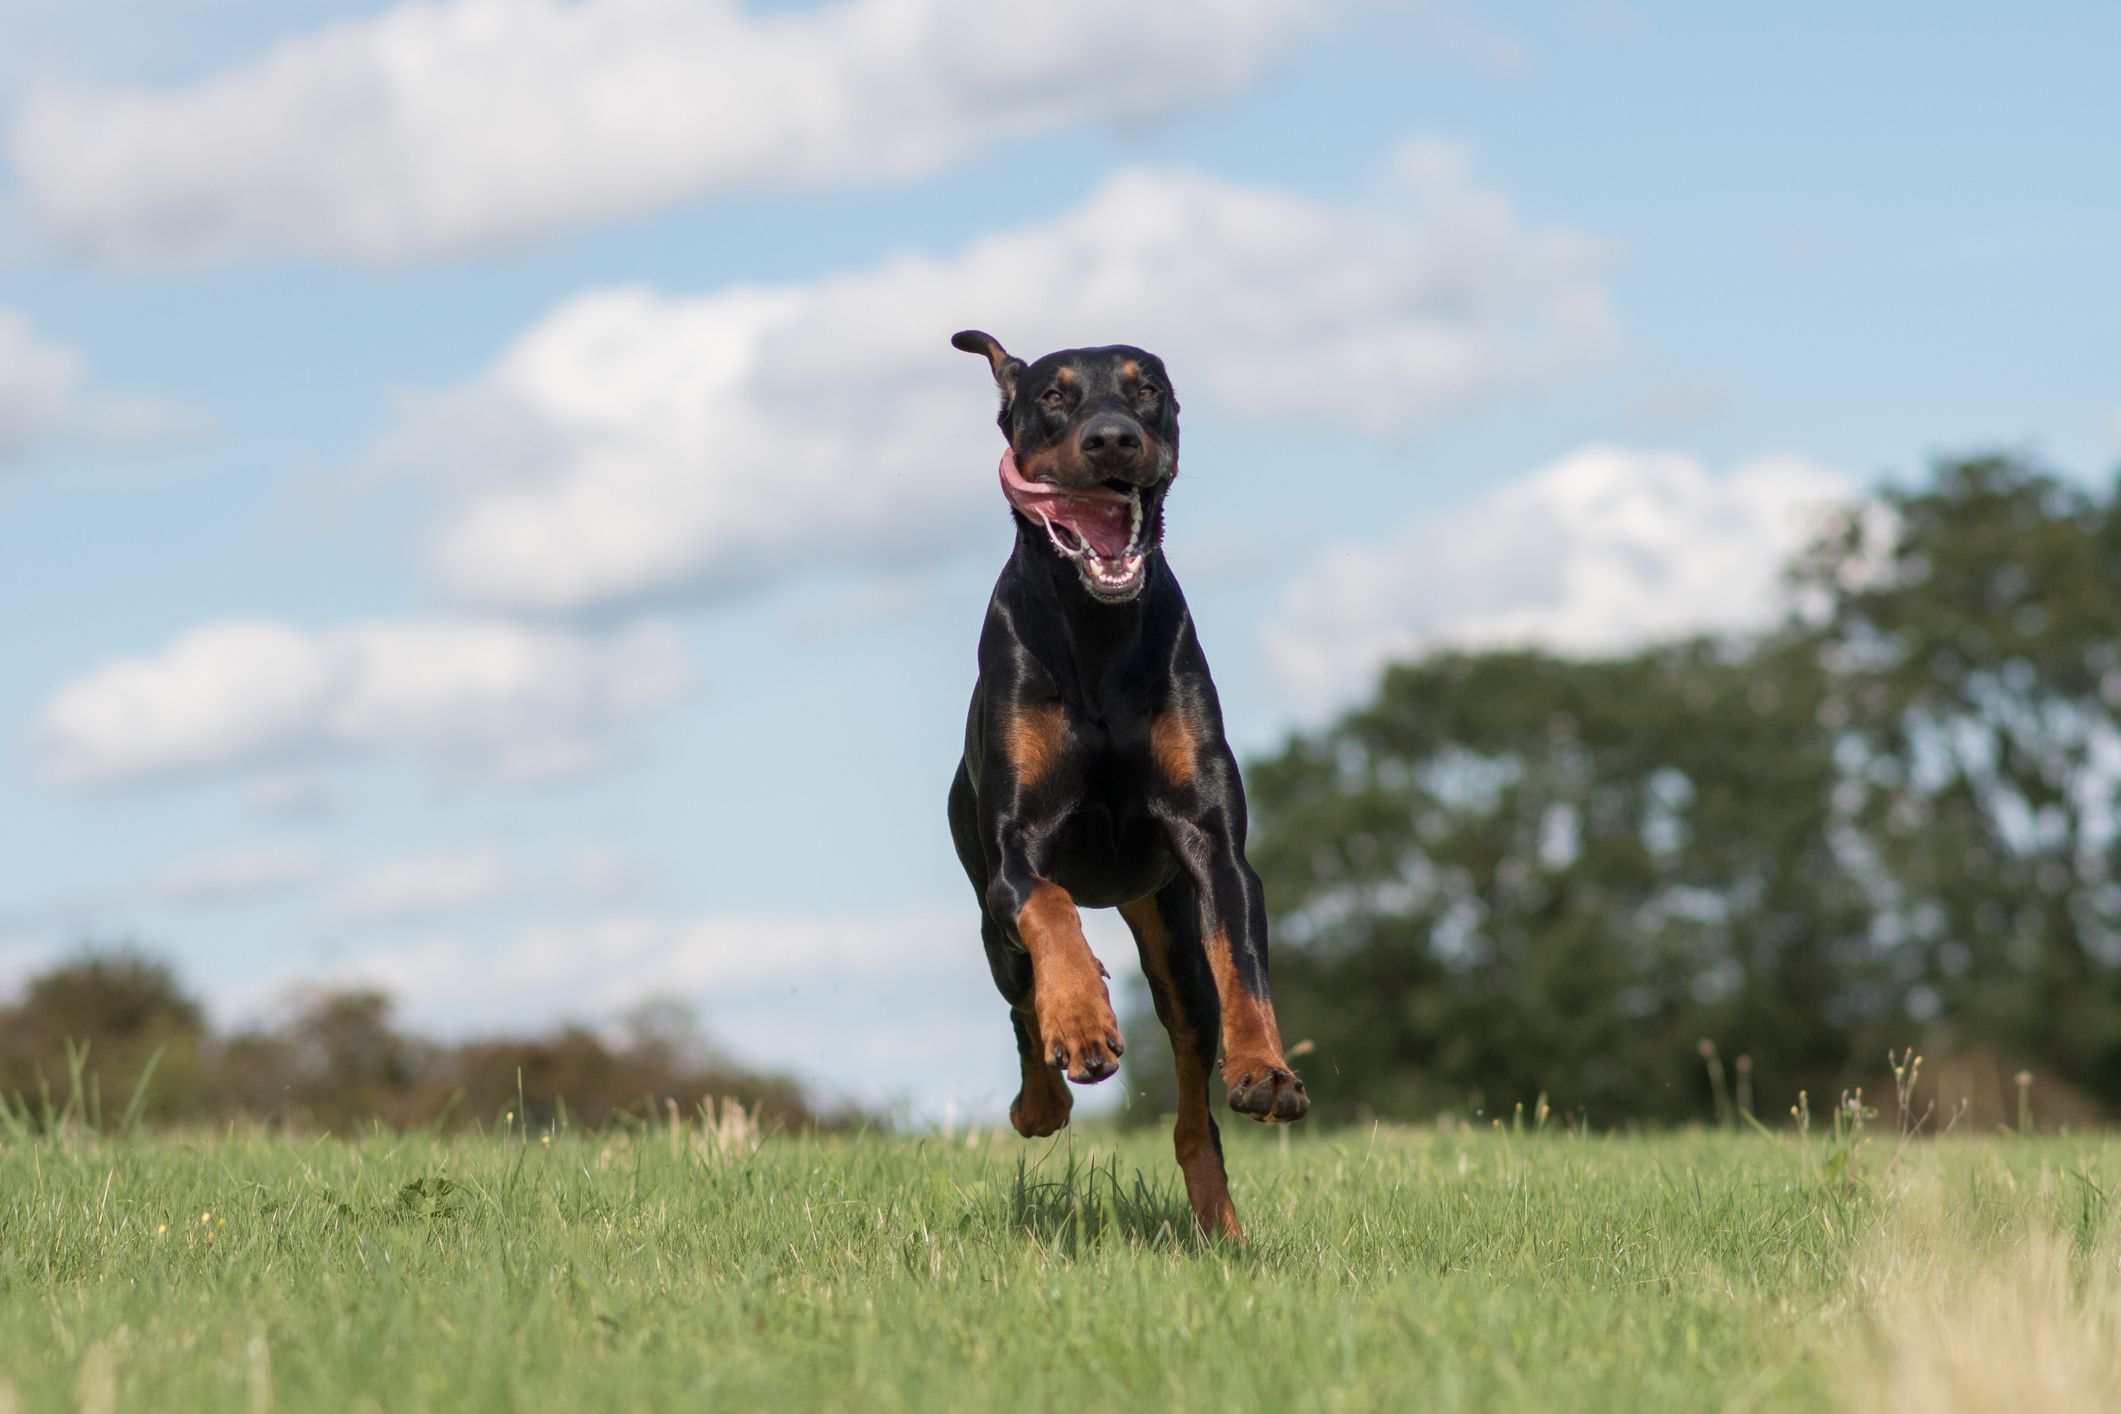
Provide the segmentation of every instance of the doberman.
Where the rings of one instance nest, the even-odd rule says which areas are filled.
[[[1308,1094],[1286,1061],[1268,989],[1266,916],[1261,884],[1245,855],[1246,804],[1237,764],[1224,735],[1218,698],[1182,592],[1160,552],[1166,498],[1177,468],[1179,405],[1161,360],[1131,345],[1062,350],[1025,364],[981,331],[960,332],[953,346],[987,357],[1002,399],[998,421],[1008,445],[999,469],[1018,535],[985,614],[963,758],[949,793],[949,816],[956,850],[982,903],[982,937],[996,984],[1011,1008],[1023,1075],[1010,1120],[1024,1137],[1051,1135],[1067,1123],[1073,1101],[1061,1079],[1091,1085],[1113,1074],[1124,1048],[1100,964],[1085,941],[1077,906],[1116,907],[1133,933],[1159,1018],[1171,1038],[1179,1089],[1175,1145],[1192,1209],[1203,1232],[1241,1239],[1207,1087],[1219,1047],[1230,1107],[1261,1121],[1296,1121],[1308,1110]]]

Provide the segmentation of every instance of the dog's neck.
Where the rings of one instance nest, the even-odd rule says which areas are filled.
[[[1141,589],[1132,599],[1116,603],[1098,598],[1084,585],[1075,564],[1054,551],[1044,528],[1018,511],[1014,516],[1018,536],[1014,556],[1026,587],[1062,628],[1066,648],[1076,667],[1086,678],[1094,679],[1110,664],[1139,649],[1163,578],[1167,573],[1160,546],[1150,550]]]

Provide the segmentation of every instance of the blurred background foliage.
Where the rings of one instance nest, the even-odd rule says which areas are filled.
[[[2121,490],[2098,495],[2017,457],[1987,456],[1942,463],[1925,483],[1847,510],[1790,569],[1798,609],[1782,627],[1748,638],[1683,641],[1598,661],[1527,652],[1442,652],[1387,670],[1373,700],[1249,767],[1254,855],[1275,913],[1273,976],[1285,1036],[1304,1042],[1316,1118],[1329,1122],[1498,1113],[1545,1095],[1556,1112],[1598,1124],[1695,1120],[1714,1112],[1708,1040],[1769,1114],[1858,1085],[1885,1096],[1888,1048],[1920,1046],[1981,1124],[2014,1119],[2016,1076],[2030,1071],[2041,1120],[2082,1122],[2121,1113]],[[146,1119],[207,1122],[242,1113],[312,1129],[554,1119],[586,1124],[731,1096],[781,1125],[853,1122],[781,1080],[718,1059],[681,1009],[648,1008],[619,1029],[444,1043],[400,1033],[380,993],[323,993],[271,1028],[218,1037],[164,966],[124,951],[89,954],[36,978],[0,1018],[0,1093],[28,1105],[66,1084],[68,1047],[87,1043],[105,1108],[114,1112],[154,1057]],[[1168,1055],[1138,1004],[1127,1063],[1137,1120],[1169,1107]]]
[[[1705,1039],[1774,1116],[1808,1090],[1815,1105],[1857,1085],[1890,1100],[1888,1047],[1919,1045],[1978,1123],[2015,1119],[2017,1073],[2030,1070],[2039,1119],[2080,1121],[2121,1111],[2121,875],[2115,801],[2121,758],[2121,496],[2088,492],[2018,457],[1984,456],[1941,463],[1926,482],[1846,512],[1790,568],[1797,610],[1782,627],[1750,638],[1674,642],[1609,660],[1564,659],[1536,652],[1440,653],[1387,670],[1373,700],[1249,767],[1254,857],[1275,914],[1273,980],[1285,1037],[1306,1041],[1315,1115],[1328,1121],[1506,1112],[1545,1094],[1557,1112],[1601,1124],[1701,1119],[1714,1111]],[[1147,1116],[1169,1083],[1157,1077],[1131,1108]]]
[[[217,1124],[236,1119],[345,1134],[381,1126],[543,1130],[560,1122],[594,1128],[622,1119],[658,1121],[673,1103],[688,1115],[706,1099],[742,1106],[765,1128],[842,1127],[864,1122],[855,1111],[818,1104],[790,1079],[751,1072],[716,1055],[697,1032],[690,1011],[674,1005],[647,1005],[608,1031],[569,1026],[544,1035],[442,1042],[405,1033],[393,1023],[390,999],[377,991],[320,991],[271,1026],[218,1036],[166,965],[126,948],[92,950],[33,979],[13,1007],[0,1008],[0,1100],[17,1127],[38,1128],[65,1117],[105,1128],[118,1127],[137,1093],[139,1120],[162,1124]]]

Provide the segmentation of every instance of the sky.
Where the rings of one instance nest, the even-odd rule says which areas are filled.
[[[1955,452],[2010,448],[2091,482],[2121,461],[2119,10],[2087,4],[1720,7],[1587,1],[1501,8],[1330,0],[1082,1],[1059,12],[962,0],[436,0],[0,0],[0,901],[0,992],[89,943],[129,940],[171,961],[224,1025],[270,1023],[317,986],[382,985],[407,1023],[445,1036],[610,1021],[651,997],[688,1001],[725,1052],[914,1118],[998,1117],[1016,1088],[1014,1049],[944,822],[985,596],[1011,545],[988,372],[947,340],[979,326],[1026,358],[1066,345],[1136,342],[1163,356],[1186,412],[1168,540],[1241,749],[1261,752],[1362,698],[1383,662],[1441,644],[1538,644],[1573,654],[1767,622],[1783,609],[1775,568],[1825,512]],[[1137,984],[1125,930],[1098,913],[1087,924],[1120,989]]]

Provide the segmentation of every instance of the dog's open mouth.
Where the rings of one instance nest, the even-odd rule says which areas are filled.
[[[1004,491],[1012,505],[1030,519],[1042,524],[1056,551],[1075,563],[1085,587],[1096,597],[1118,603],[1132,598],[1140,591],[1145,578],[1147,549],[1142,542],[1145,516],[1142,489],[1119,485],[1074,489],[1022,478],[1011,454],[1005,452],[1000,469]]]

